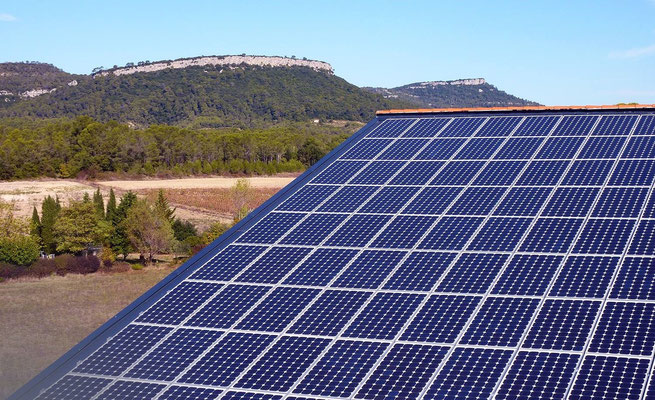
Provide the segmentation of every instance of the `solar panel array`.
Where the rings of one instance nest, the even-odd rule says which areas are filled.
[[[165,295],[126,324],[39,395],[38,399],[380,399],[513,398],[628,399],[655,398],[653,378],[655,339],[655,115],[646,111],[617,113],[611,111],[543,114],[416,115],[381,118],[358,133],[277,202],[274,207],[184,279],[170,284]]]

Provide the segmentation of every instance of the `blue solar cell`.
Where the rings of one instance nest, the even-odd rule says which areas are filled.
[[[410,323],[401,338],[402,340],[426,342],[441,343],[453,343],[461,331],[479,303],[481,298],[476,296],[452,295],[433,295],[419,311],[416,316]]]
[[[281,391],[287,391],[310,365],[315,358],[328,346],[331,340],[303,337],[282,337],[258,362],[237,382],[236,387],[255,389],[263,389]]]
[[[113,381],[110,379],[96,378],[92,377],[70,376],[65,376],[37,397],[36,400],[57,400],[61,399],[80,400],[90,399],[102,390],[106,386]]]
[[[401,136],[404,131],[413,124],[417,120],[407,118],[409,119],[388,119],[383,121],[370,132],[365,136],[370,137],[397,137]]]
[[[527,163],[527,161],[491,161],[482,171],[472,184],[477,185],[511,185],[519,175]]]
[[[551,188],[543,187],[512,187],[494,211],[494,215],[505,216],[536,216],[539,212],[542,206],[546,201],[552,190]]]
[[[368,160],[375,158],[379,154],[394,141],[391,139],[364,139],[356,143],[353,147],[340,157],[340,159],[345,159]]]
[[[626,257],[621,266],[610,296],[612,298],[642,300],[655,300],[655,280],[651,279],[655,274],[655,258]]]
[[[248,392],[230,391],[225,394],[220,400],[282,400],[282,395],[277,395],[253,392]]]
[[[412,252],[403,262],[394,273],[384,287],[385,289],[400,290],[427,291],[431,290],[455,257],[455,253],[423,252]]]
[[[635,115],[622,115],[620,116],[602,116],[600,121],[594,130],[592,135],[628,135],[632,129],[638,117]]]
[[[366,250],[359,255],[355,260],[339,277],[332,286],[337,287],[364,288],[377,288],[401,260],[405,256],[406,252],[400,251],[386,251]]]
[[[363,213],[395,213],[405,206],[407,202],[420,189],[415,187],[384,187],[369,200],[359,211]]]
[[[431,376],[436,370],[447,352],[447,347],[423,345],[396,344],[385,357],[355,396],[357,398],[373,400],[382,399],[417,399],[428,382]]]
[[[182,282],[180,285],[170,291],[155,304],[139,316],[136,321],[141,322],[176,325],[186,318],[197,308],[201,305],[222,287],[222,285],[198,282]]]
[[[510,138],[493,158],[497,159],[531,159],[541,144],[544,139],[542,138],[535,138],[528,137],[524,138]]]
[[[553,136],[586,136],[591,130],[591,129],[598,119],[597,116],[574,115],[576,116],[563,116],[560,124],[553,130]]]
[[[496,384],[501,378],[502,374],[512,355],[512,351],[504,350],[457,348],[449,358],[441,371],[425,395],[425,399],[489,399]]]
[[[605,307],[593,336],[589,350],[593,352],[651,356],[655,343],[655,304],[650,303],[614,302],[608,302]]]
[[[181,329],[176,331],[159,345],[124,376],[140,379],[170,381],[176,377],[222,335],[222,331],[214,331],[190,329]]]
[[[563,185],[602,185],[606,180],[611,171],[614,162],[610,160],[587,160],[585,161],[575,161],[572,165],[569,171],[562,182]]]
[[[345,186],[319,208],[318,211],[323,212],[344,212],[349,213],[354,211],[362,205],[379,187],[374,186]]]
[[[170,386],[162,395],[158,397],[158,400],[198,400],[217,399],[222,392],[221,390],[195,387],[175,386]]]
[[[580,159],[592,159],[597,158],[612,159],[618,157],[621,151],[623,144],[625,143],[626,137],[590,137],[578,157]]]
[[[332,185],[306,185],[299,190],[277,208],[278,211],[311,211],[326,199],[334,192],[338,189],[338,186]]]
[[[434,139],[417,155],[416,160],[449,160],[460,148],[465,143],[466,139]]]
[[[514,136],[544,136],[548,135],[557,122],[560,117],[558,116],[546,116],[544,117],[530,116],[525,118],[525,119],[514,133]]]
[[[219,253],[211,260],[197,271],[191,275],[191,279],[214,280],[230,280],[258,256],[268,248],[261,246],[249,246],[231,245],[226,247],[223,251]]]
[[[563,256],[541,255],[524,255],[520,254],[513,257],[494,287],[492,293],[496,294],[513,295],[543,295],[556,272],[563,259]]]
[[[420,240],[423,235],[434,223],[438,217],[434,216],[397,216],[370,245],[370,247],[379,248],[412,248]]]
[[[366,167],[356,176],[349,182],[353,184],[370,184],[377,185],[386,183],[393,175],[405,165],[405,162],[399,161],[373,161],[370,165]]]
[[[622,155],[622,158],[655,158],[655,137],[651,136],[638,136],[630,138],[630,139],[626,148]]]
[[[328,284],[350,261],[358,252],[357,250],[339,249],[318,249],[297,268],[283,283],[291,285],[324,286]]]
[[[243,333],[229,333],[223,338],[188,371],[178,380],[181,382],[202,385],[212,385],[221,386],[228,385],[242,373],[267,347],[274,340],[275,336],[261,334]]]
[[[575,300],[546,300],[538,314],[524,342],[523,347],[531,348],[582,351],[601,306],[601,302],[586,300],[581,301]]]
[[[548,186],[556,185],[566,170],[569,164],[569,161],[531,161],[528,165],[524,172],[517,182],[517,185]]]
[[[482,161],[464,161],[462,162],[451,162],[444,166],[444,167],[430,183],[433,185],[467,185],[475,176],[478,172],[486,163]]]
[[[406,131],[403,135],[403,137],[433,137],[437,135],[441,130],[451,119],[449,118],[428,118],[424,119],[420,119]]]
[[[498,217],[492,217],[484,224],[469,246],[467,250],[492,251],[511,251],[519,244],[520,240],[530,225],[533,220],[532,218]]]
[[[238,282],[265,283],[277,283],[285,276],[310,252],[310,248],[276,247],[273,248],[256,261],[235,279]]]
[[[267,215],[254,226],[237,239],[237,242],[246,243],[256,243],[260,244],[265,243],[274,243],[289,231],[289,229],[299,222],[307,214],[299,213],[278,213],[274,212]]]
[[[590,219],[582,230],[573,250],[574,253],[603,254],[619,254],[623,253],[636,222],[635,220],[615,219]]]
[[[458,250],[463,248],[469,239],[473,235],[480,224],[484,221],[484,217],[442,217],[437,223],[419,244],[418,249],[446,250]]]
[[[387,347],[388,345],[383,343],[352,341],[339,340],[334,344],[300,383],[294,392],[311,395],[320,395],[342,397],[349,397]]]
[[[467,137],[472,136],[479,127],[479,126],[483,124],[486,118],[455,118],[452,123],[447,126],[439,135],[439,137]]]
[[[342,184],[347,182],[368,163],[365,161],[336,161],[328,166],[311,181],[312,183],[319,184]]]
[[[417,294],[393,293],[377,293],[344,332],[343,337],[386,339],[393,339],[402,328],[405,323],[419,306],[425,296]]]
[[[154,399],[159,392],[166,387],[166,385],[153,383],[125,381],[119,380],[112,385],[98,396],[94,399],[111,400],[117,399],[128,400],[143,400]]]
[[[541,159],[572,159],[575,155],[584,139],[583,137],[552,137],[547,139],[544,145],[534,158]]]
[[[519,251],[562,253],[567,251],[575,239],[576,234],[583,222],[583,219],[557,218],[539,218],[527,235]]]
[[[487,159],[491,157],[503,143],[505,139],[499,138],[474,138],[469,140],[467,144],[459,151],[455,157],[455,159],[463,160],[468,159],[468,160],[477,159]]]
[[[289,330],[289,333],[319,335],[330,336],[337,335],[367,300],[373,292],[333,290],[328,290],[324,292],[296,322]]]
[[[556,189],[552,197],[545,207],[542,213],[543,216],[555,216],[584,217],[589,213],[600,190],[599,188],[575,187],[561,187]]]
[[[329,214],[311,214],[304,220],[289,232],[280,242],[283,244],[308,245],[318,245],[341,223],[346,219],[347,215]]]
[[[492,117],[488,119],[488,120],[476,134],[475,136],[479,137],[486,136],[484,137],[503,136],[509,136],[514,129],[520,122],[522,118],[520,117]]]
[[[382,160],[407,160],[411,159],[428,143],[428,139],[399,139],[388,147],[377,159]]]
[[[642,217],[645,218],[655,218],[655,193],[651,193],[649,197],[644,208]]]
[[[496,277],[502,268],[509,256],[505,254],[489,254],[465,253],[458,259],[438,287],[436,291],[447,292],[474,293],[485,293]]]
[[[427,187],[422,190],[407,206],[402,213],[409,214],[431,214],[438,215],[445,211],[451,203],[463,189],[456,187]]]
[[[171,328],[135,325],[129,325],[121,331],[75,368],[73,372],[113,376],[118,376],[132,364],[152,348],[172,330]]]
[[[638,255],[655,255],[655,220],[642,220],[639,224],[636,231],[628,253]]]
[[[448,211],[448,214],[453,215],[484,215],[489,213],[496,205],[507,189],[503,187],[469,187],[453,204]]]
[[[336,232],[326,243],[329,246],[336,246],[359,247],[365,246],[378,231],[389,221],[391,217],[387,215],[354,215],[340,228]]]
[[[443,167],[444,163],[439,161],[412,161],[404,168],[391,180],[390,184],[395,185],[423,185],[429,182],[436,173]]]
[[[585,356],[579,374],[569,394],[569,399],[592,400],[638,400],[641,396],[641,391],[647,376],[649,360],[601,356]]]
[[[282,287],[274,290],[256,308],[246,315],[244,319],[237,325],[237,329],[277,332],[282,331],[318,294],[321,290]]]
[[[571,256],[567,260],[554,284],[550,296],[577,297],[603,298],[606,292],[619,261],[619,257],[603,256]]]
[[[592,214],[592,217],[615,217],[634,218],[638,217],[648,194],[648,188],[625,188],[609,187],[604,189]]]
[[[249,309],[271,289],[269,287],[261,286],[229,285],[194,315],[185,325],[190,326],[194,326],[216,328],[228,328],[241,317],[244,312]]]
[[[648,186],[652,184],[655,179],[655,160],[620,160],[615,170],[610,179],[609,184],[617,186],[624,185],[637,185]]]
[[[517,356],[496,395],[497,400],[514,399],[539,400],[544,399],[564,399],[573,376],[579,359],[579,355],[559,353],[549,353],[529,351],[520,351]]]
[[[655,116],[651,115],[642,115],[638,124],[633,134],[634,135],[655,135]]]
[[[500,346],[517,346],[520,340],[539,304],[539,299],[490,297],[485,300],[478,312],[461,339],[461,343],[468,344]]]

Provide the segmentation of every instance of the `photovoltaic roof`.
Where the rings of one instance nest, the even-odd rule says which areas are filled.
[[[655,110],[645,107],[592,109],[587,108],[471,110],[382,113],[272,199],[61,358],[14,395],[13,399],[458,399],[655,399],[653,377],[655,340]]]

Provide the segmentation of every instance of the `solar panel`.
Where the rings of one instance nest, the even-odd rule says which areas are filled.
[[[655,399],[655,279],[655,114],[648,109],[618,110],[430,113],[380,115],[312,168],[16,393],[12,399],[337,399],[494,398]]]

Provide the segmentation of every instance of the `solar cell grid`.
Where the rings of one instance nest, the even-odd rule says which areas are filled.
[[[355,134],[347,148],[329,159],[259,216],[256,211],[223,245],[166,285],[111,337],[104,337],[88,358],[75,362],[74,375],[67,375],[39,394],[38,399],[172,399],[193,398],[314,400],[329,397],[368,399],[395,398],[579,398],[628,399],[648,398],[646,380],[650,378],[655,347],[655,196],[648,197],[655,177],[655,133],[655,117],[637,113],[582,112],[575,115],[513,115],[381,118],[377,127]]]

